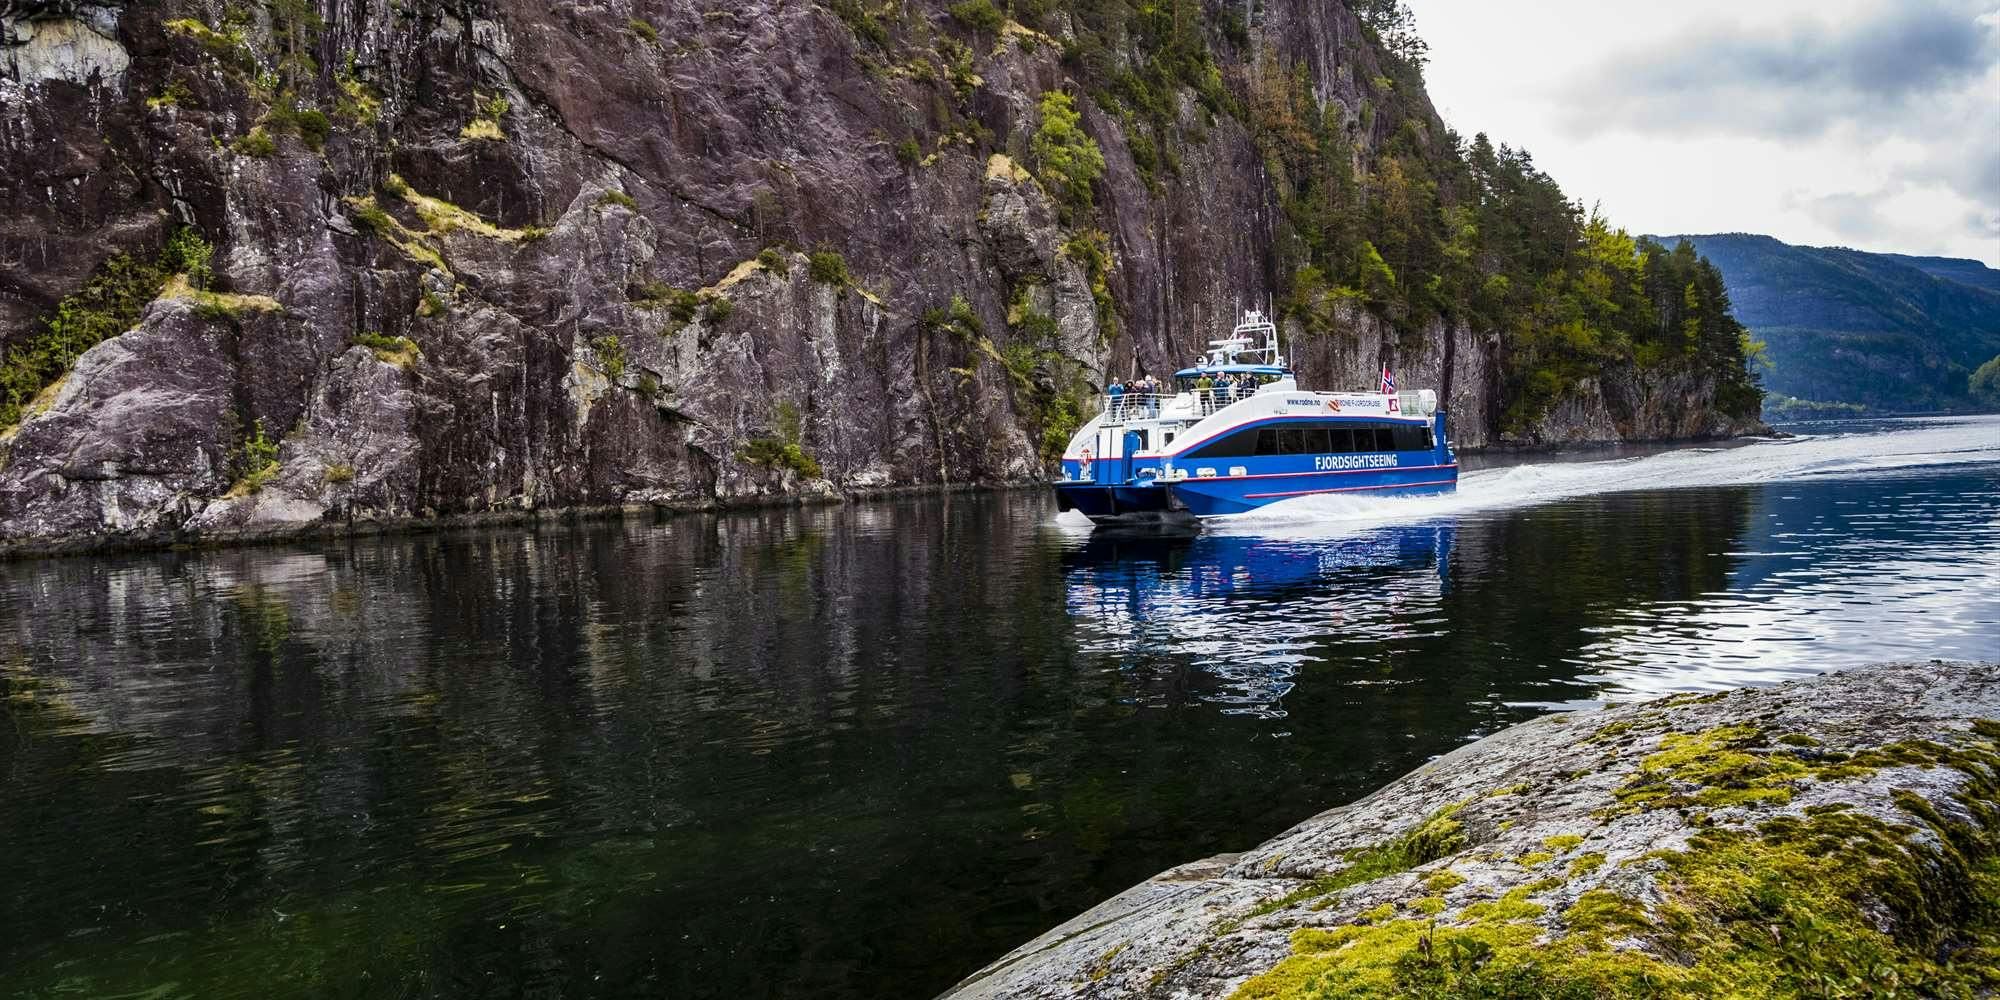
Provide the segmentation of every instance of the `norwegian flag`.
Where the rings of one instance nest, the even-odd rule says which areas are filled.
[[[1381,390],[1384,395],[1394,395],[1396,392],[1396,383],[1393,375],[1388,366],[1385,364],[1382,371],[1381,380]]]

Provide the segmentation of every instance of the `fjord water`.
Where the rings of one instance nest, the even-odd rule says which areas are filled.
[[[2000,419],[1810,427],[1797,439],[1589,461],[1535,461],[1469,471],[1454,498],[1307,502],[1223,522],[1196,539],[1094,536],[1034,492],[252,549],[63,559],[0,568],[0,994],[30,996],[927,996],[1029,937],[1165,866],[1253,844],[1484,733],[1558,707],[1789,678],[1884,659],[2000,657]]]

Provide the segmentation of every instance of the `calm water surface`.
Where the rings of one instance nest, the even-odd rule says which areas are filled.
[[[1555,707],[1789,678],[1886,658],[2000,657],[2000,419],[1819,427],[1797,440],[1589,462],[1542,462],[1473,471],[1455,498],[1312,502],[1223,523],[1197,539],[1101,538],[1030,494],[263,549],[0,564],[0,996],[927,997],[1019,942],[1166,866],[1244,847],[1480,735]]]

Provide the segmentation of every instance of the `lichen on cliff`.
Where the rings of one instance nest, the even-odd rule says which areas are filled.
[[[1236,990],[1237,998],[1496,996],[1679,997],[1810,995],[1832,988],[1863,992],[1911,991],[1929,996],[1972,996],[2000,982],[2000,751],[1991,737],[2000,724],[1977,719],[1974,730],[1947,743],[1927,740],[1894,741],[1814,763],[1793,756],[1807,740],[1767,741],[1758,726],[1742,723],[1658,735],[1658,747],[1614,793],[1621,806],[1601,813],[1606,821],[1650,809],[1731,808],[1743,815],[1694,831],[1685,847],[1644,854],[1597,878],[1600,884],[1652,880],[1650,900],[1601,887],[1584,892],[1554,920],[1543,920],[1565,881],[1516,887],[1499,900],[1397,921],[1362,920],[1336,929],[1302,928],[1292,934],[1293,955]],[[1776,811],[1815,784],[1855,782],[1894,766],[1953,769],[1960,787],[1949,799],[1973,821],[1946,820],[1928,800],[1904,790],[1891,796],[1902,817],[1888,820],[1832,802],[1798,811]],[[1561,834],[1543,841],[1550,850],[1521,858],[1530,867],[1585,842],[1585,835]]]
[[[1532,722],[1461,750],[1360,802],[1314,819],[1231,862],[1226,874],[1164,898],[1157,883],[1105,904],[1105,916],[1080,916],[1079,950],[1103,937],[1131,941],[1105,979],[1123,986],[1096,995],[1211,995],[1272,1000],[1329,997],[1542,997],[1989,996],[2000,987],[2000,725],[2000,665],[1940,664],[1871,668],[1728,697],[1688,697]],[[1069,959],[1060,946],[1026,948],[1032,959],[971,980],[954,997],[996,996]],[[1402,848],[1447,817],[1452,831],[1438,852]],[[1440,813],[1416,813],[1445,797],[1455,804]]]

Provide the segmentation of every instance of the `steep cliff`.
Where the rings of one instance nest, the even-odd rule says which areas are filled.
[[[373,0],[0,0],[0,331],[9,401],[0,461],[0,537],[36,543],[290,532],[380,521],[632,503],[690,506],[913,486],[1029,480],[1107,371],[1168,370],[1232,321],[1236,305],[1291,286],[1283,199],[1245,103],[1265,73],[1296,75],[1363,174],[1389,135],[1448,136],[1420,92],[1382,101],[1391,56],[1346,5],[1320,0],[1269,0],[1245,23],[1232,4],[1163,4],[1169,24],[1101,32],[1101,3],[1013,4],[1029,27],[987,4],[683,0],[380,2]],[[1366,386],[1381,363],[1444,393],[1466,448],[1499,439],[1502,337],[1465,318],[1405,319],[1349,301],[1319,323],[1290,322],[1303,382],[1330,387]],[[1511,432],[1520,442],[1727,435],[1755,424],[1715,409],[1713,380],[1688,367],[1611,365]],[[1070,91],[1104,169],[1074,190],[1050,179],[1034,142],[1051,91]]]

